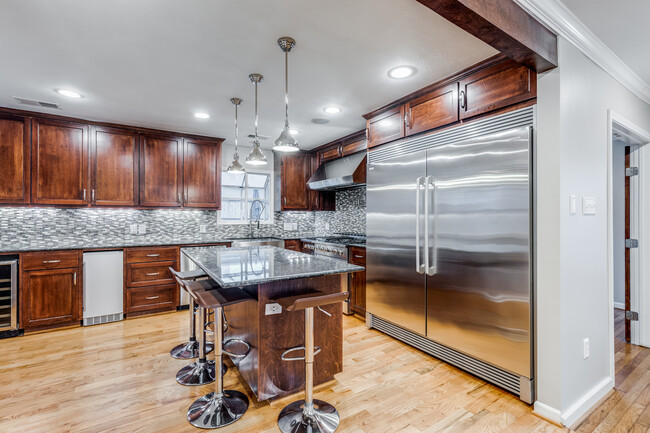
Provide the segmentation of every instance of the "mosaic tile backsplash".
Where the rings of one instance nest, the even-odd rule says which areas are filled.
[[[156,244],[194,243],[206,242],[249,236],[248,224],[234,224],[218,223],[218,215],[216,211],[173,209],[142,210],[138,209],[104,209],[94,208],[72,209],[0,207],[0,251],[12,251],[33,249],[86,248]],[[261,224],[259,230],[254,226],[253,235],[289,238],[337,233],[365,234],[365,188],[340,191],[336,193],[336,212],[275,212],[273,224]],[[129,235],[129,227],[133,224],[145,224],[146,235]],[[294,231],[284,231],[284,223],[297,223],[298,229]],[[206,225],[206,233],[199,232],[202,225]]]

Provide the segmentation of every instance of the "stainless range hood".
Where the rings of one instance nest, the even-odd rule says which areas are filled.
[[[337,159],[321,164],[307,183],[309,188],[313,190],[326,191],[330,191],[365,186],[366,182],[366,174],[367,158],[365,152],[355,154]]]

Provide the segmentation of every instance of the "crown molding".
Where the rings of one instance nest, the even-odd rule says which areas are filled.
[[[549,29],[570,42],[595,63],[645,102],[650,104],[650,86],[632,70],[582,22],[559,0],[513,0],[520,6]]]

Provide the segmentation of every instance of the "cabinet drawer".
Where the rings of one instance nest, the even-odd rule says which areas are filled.
[[[162,261],[177,261],[177,247],[158,247],[156,248],[134,248],[126,250],[126,263],[146,263]]]
[[[133,312],[155,310],[175,307],[174,297],[174,293],[177,288],[175,284],[170,285],[157,286],[141,288],[131,288],[126,290],[126,313]]]
[[[127,265],[127,278],[126,283],[128,287],[136,287],[149,286],[163,284],[173,284],[174,282],[173,278],[169,270],[169,267],[176,267],[176,261],[165,261],[167,262],[147,263],[136,263]]]
[[[349,262],[355,264],[365,266],[366,264],[366,252],[365,248],[357,247],[350,247],[349,252]]]
[[[32,253],[28,253],[24,254],[22,260],[23,270],[38,270],[53,269],[76,268],[79,264],[79,253],[76,251],[67,251],[65,252],[54,252]]]
[[[285,240],[284,243],[284,248],[287,249],[296,251],[300,252],[301,250],[301,244],[300,240]]]

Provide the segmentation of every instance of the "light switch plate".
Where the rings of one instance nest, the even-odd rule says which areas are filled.
[[[200,225],[199,228],[200,233],[207,233],[207,225]]]
[[[570,215],[576,215],[577,213],[577,199],[576,195],[570,195]]]
[[[325,224],[325,228],[326,230],[330,230],[330,226],[329,222],[326,222]]]
[[[136,224],[131,224],[129,227],[130,231],[128,232],[131,234],[137,235],[138,233],[138,225]]]
[[[298,224],[296,223],[292,223],[292,230],[296,231],[297,229],[298,231]]]
[[[582,202],[583,209],[582,210],[583,215],[596,215],[596,199],[593,197],[583,197]]]
[[[139,235],[143,235],[146,234],[146,224],[139,224],[138,227],[138,233]]]
[[[284,223],[284,229],[285,231],[289,231],[292,230],[292,223]]]
[[[282,312],[282,307],[280,304],[276,303],[270,303],[265,305],[265,315],[270,315],[281,314]]]

